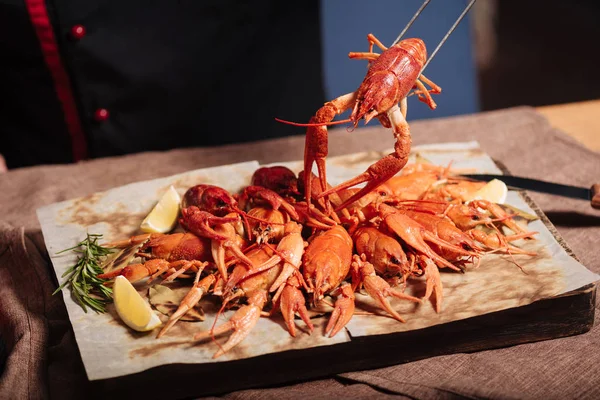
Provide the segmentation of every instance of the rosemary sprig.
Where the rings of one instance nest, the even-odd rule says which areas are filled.
[[[101,258],[106,256],[113,252],[113,249],[103,247],[97,243],[103,235],[87,233],[87,238],[71,248],[62,251],[56,254],[61,254],[68,251],[72,251],[79,254],[76,264],[67,270],[62,276],[62,278],[69,275],[65,282],[59,286],[53,294],[57,293],[67,286],[70,286],[72,294],[76,301],[83,309],[87,314],[87,306],[99,313],[107,312],[105,306],[112,301],[112,289],[104,285],[105,279],[98,278],[97,275],[103,273],[101,266]]]

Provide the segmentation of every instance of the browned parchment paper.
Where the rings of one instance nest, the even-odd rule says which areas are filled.
[[[393,300],[394,307],[407,318],[405,325],[384,316],[356,314],[347,329],[331,339],[322,336],[323,325],[327,322],[325,318],[315,318],[316,330],[312,336],[301,332],[292,339],[284,328],[280,317],[262,318],[247,339],[224,356],[216,360],[211,358],[218,346],[210,341],[195,343],[190,340],[195,332],[210,329],[214,319],[214,311],[209,302],[205,303],[206,321],[192,323],[180,322],[163,338],[155,340],[156,331],[148,333],[135,333],[121,323],[111,306],[107,314],[85,313],[72,299],[68,290],[63,295],[88,377],[91,381],[139,372],[155,366],[171,363],[204,363],[251,357],[279,351],[329,345],[350,340],[355,336],[415,329],[527,304],[537,300],[561,294],[598,280],[597,276],[567,255],[540,220],[529,226],[540,233],[539,240],[523,245],[540,253],[537,257],[516,256],[526,273],[521,272],[506,256],[491,255],[484,258],[479,268],[463,274],[441,272],[444,289],[444,302],[442,314],[435,314],[431,303],[416,305]],[[170,177],[132,184],[82,198],[58,203],[39,209],[38,214],[47,247],[57,276],[61,275],[75,260],[72,255],[55,255],[58,251],[72,246],[84,237],[86,232],[104,234],[107,241],[126,237],[136,233],[142,220],[169,185],[174,185],[181,194],[190,186],[199,183],[217,184],[233,193],[248,184],[252,173],[260,166],[255,161],[240,164],[197,170]],[[412,155],[439,165],[448,165],[452,160],[454,168],[485,173],[501,173],[491,159],[481,151],[475,142],[417,147]],[[328,179],[334,185],[363,171],[383,154],[376,151],[328,159]],[[367,296],[357,294],[357,306],[359,310],[384,314],[374,308]],[[510,192],[507,203],[534,213],[517,194]],[[422,294],[424,283],[416,280],[408,288],[415,294]],[[301,167],[301,162],[284,164],[297,172]],[[144,295],[147,289],[142,285],[138,288]]]

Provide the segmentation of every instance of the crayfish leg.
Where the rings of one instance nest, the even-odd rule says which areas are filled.
[[[203,262],[196,260],[191,260],[193,261],[188,261],[183,264],[183,266],[163,280],[163,283],[171,282],[175,280],[175,279],[183,274],[191,268],[195,266],[200,274],[207,264],[207,262]]]
[[[513,219],[514,215],[511,215],[504,211],[498,204],[484,200],[475,200],[471,203],[476,207],[486,210],[492,214],[496,219],[500,219],[502,223],[516,234],[529,234],[524,238],[531,238],[538,232],[528,232],[516,223]]]
[[[377,58],[381,55],[376,53],[370,52],[351,52],[347,55],[352,59],[365,60],[373,61],[377,59]]]
[[[369,43],[369,52],[372,52],[373,46],[374,44],[378,47],[383,51],[387,50],[388,49],[374,34],[370,33],[367,35],[367,39]]]
[[[155,271],[155,272],[150,275],[148,279],[148,283],[152,282],[153,280],[171,270],[172,270],[172,274],[176,272],[176,267],[180,267],[181,265],[185,265],[186,261],[182,260],[177,261],[173,262],[169,262],[165,260],[160,260],[160,262],[157,262],[158,266]],[[145,264],[149,264],[154,262],[157,260],[150,260]]]
[[[436,94],[441,92],[441,88],[434,84],[435,86],[432,90],[428,90],[422,82],[418,78],[415,82],[418,90],[414,92],[418,97],[418,99],[426,104],[433,110],[437,108],[437,106],[430,93],[436,93]],[[432,83],[434,82],[428,81]]]
[[[123,270],[128,267],[133,266],[143,266],[143,264],[132,264],[132,265],[119,268],[106,273],[100,274],[97,275],[97,278],[102,279],[109,280],[115,278],[120,275],[122,275]]]

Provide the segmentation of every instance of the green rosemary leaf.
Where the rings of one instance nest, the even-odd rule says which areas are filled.
[[[104,247],[98,244],[98,240],[103,236],[99,234],[88,234],[86,238],[75,246],[58,252],[57,254],[62,254],[69,251],[79,254],[77,262],[64,273],[62,277],[68,276],[64,282],[53,292],[53,295],[57,293],[69,285],[74,299],[83,309],[86,313],[88,307],[99,313],[106,312],[106,305],[112,301],[112,290],[103,284],[107,281],[96,276],[103,272],[100,263],[101,259],[113,252],[113,249]]]

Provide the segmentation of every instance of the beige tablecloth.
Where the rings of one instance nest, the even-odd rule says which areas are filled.
[[[249,144],[213,148],[177,150],[95,160],[74,165],[32,167],[0,175],[0,341],[0,398],[78,398],[91,394],[61,297],[50,295],[56,286],[35,214],[37,207],[136,181],[170,175],[192,169],[256,159],[263,163],[302,159],[304,139],[299,136]],[[325,379],[279,387],[245,390],[223,395],[232,398],[336,398],[340,397],[363,398],[395,396],[399,395],[414,398],[575,398],[598,398],[600,371],[600,330],[596,325],[589,334],[469,354],[454,354],[381,369],[348,373]],[[600,154],[587,150],[566,135],[550,127],[546,120],[530,108],[518,108],[469,116],[411,123],[414,144],[477,140],[485,151],[508,167],[513,174],[588,187],[600,179]],[[533,193],[532,197],[543,209],[584,265],[600,274],[600,212],[592,210],[589,203]],[[348,134],[344,129],[332,130],[330,137],[331,156],[369,149],[380,150],[393,146],[391,131],[380,128],[364,128]],[[219,134],[214,131],[196,134]]]

